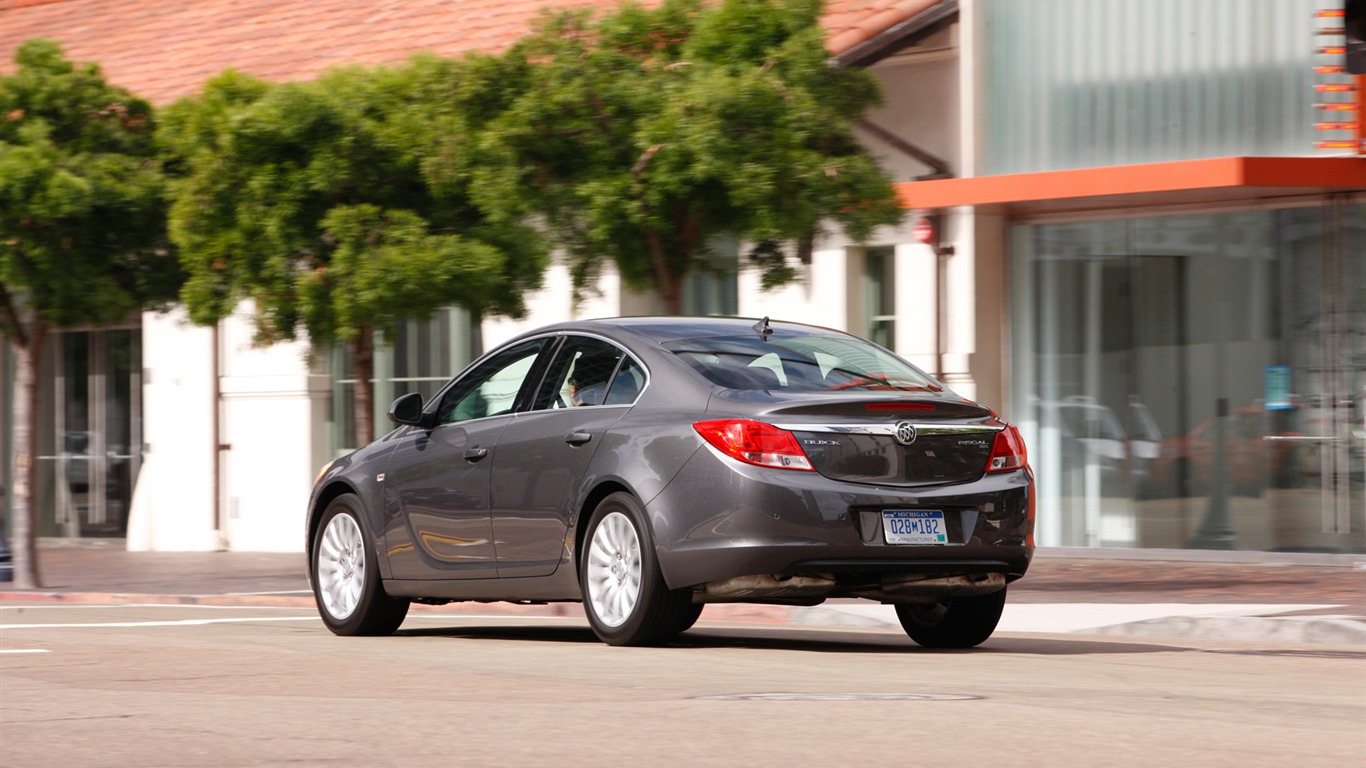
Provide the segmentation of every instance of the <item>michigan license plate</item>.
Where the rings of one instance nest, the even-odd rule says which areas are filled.
[[[937,510],[883,510],[882,515],[885,542],[889,544],[943,545],[948,543],[943,511]]]

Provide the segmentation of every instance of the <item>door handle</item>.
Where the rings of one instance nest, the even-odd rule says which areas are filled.
[[[466,460],[472,463],[480,460],[484,458],[488,455],[488,449],[480,447],[474,447],[466,450],[463,455]]]
[[[569,432],[565,437],[565,442],[575,446],[584,444],[590,441],[593,437],[590,433],[579,431]]]

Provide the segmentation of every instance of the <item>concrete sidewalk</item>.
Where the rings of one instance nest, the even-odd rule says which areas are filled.
[[[1366,555],[1302,555],[1240,552],[1106,551],[1100,558],[1094,550],[1041,549],[1028,575],[1011,586],[1011,595],[998,632],[1062,632],[1366,645]],[[210,552],[126,552],[122,540],[43,540],[38,558],[43,589],[22,592],[0,582],[0,600],[238,605],[312,606],[302,554]],[[899,626],[892,608],[861,600],[835,600],[810,608],[751,605],[709,605],[701,619],[830,626]],[[463,615],[582,615],[578,605],[518,606],[503,604],[464,603],[421,609]]]

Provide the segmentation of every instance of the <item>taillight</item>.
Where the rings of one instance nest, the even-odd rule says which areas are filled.
[[[1000,472],[1016,470],[1025,467],[1027,463],[1027,458],[1025,444],[1018,431],[1014,426],[1007,426],[997,433],[987,467],[987,472]]]
[[[762,422],[736,419],[727,419],[698,422],[693,425],[695,430],[711,445],[726,455],[749,464],[785,469],[813,471],[811,463],[791,432]]]

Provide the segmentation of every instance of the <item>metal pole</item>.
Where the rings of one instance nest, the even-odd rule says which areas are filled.
[[[1217,408],[1218,415],[1215,424],[1215,444],[1210,479],[1210,496],[1205,518],[1200,528],[1189,544],[1190,548],[1201,549],[1233,550],[1238,548],[1236,536],[1230,519],[1226,462],[1226,425],[1229,413],[1229,402],[1227,398],[1219,398]]]

